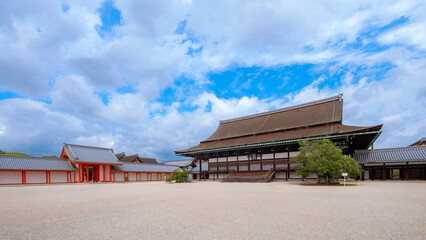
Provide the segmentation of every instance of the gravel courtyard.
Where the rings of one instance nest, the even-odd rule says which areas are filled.
[[[361,182],[354,186],[341,187],[331,186],[312,186],[281,182],[265,183],[236,183],[198,182],[183,184],[169,184],[162,182],[114,184],[84,184],[21,186],[0,186],[0,239],[7,239],[426,239],[426,182],[376,182]]]

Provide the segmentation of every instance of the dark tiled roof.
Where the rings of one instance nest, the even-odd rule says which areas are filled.
[[[285,130],[331,123],[341,123],[342,119],[342,111],[343,105],[342,94],[334,97],[324,99],[316,101],[294,106],[238,118],[222,121],[216,131],[208,138],[201,142],[206,142],[259,134]]]
[[[426,161],[426,146],[411,146],[413,147],[391,148],[385,149],[363,150],[359,150],[355,151],[354,155],[354,159],[360,164],[373,163],[387,163],[410,162],[415,162]]]
[[[176,165],[180,167],[186,167],[192,164],[193,160],[194,159],[184,159],[182,160],[175,160],[167,161],[166,160],[165,165]]]
[[[112,164],[121,164],[116,157],[113,152],[112,148],[104,148],[98,147],[86,146],[71,144],[64,143],[64,148],[68,156],[73,162],[78,163],[89,163]]]
[[[134,161],[139,159],[139,158],[138,154],[134,154],[132,155],[126,155],[124,156],[120,159],[119,160],[123,162],[134,162]]]
[[[408,146],[410,146],[422,145],[426,144],[426,138],[423,138],[419,140]]]
[[[126,155],[125,154],[123,151],[122,153],[118,153],[114,155],[116,156],[118,160],[122,160],[120,159],[122,158]]]
[[[219,141],[203,142],[196,146],[182,151],[176,151],[177,154],[188,152],[208,150],[213,149],[217,149],[229,147],[240,146],[242,147],[246,145],[257,144],[272,142],[282,141],[325,136],[346,134],[360,132],[364,132],[377,131],[381,129],[382,125],[375,126],[371,127],[360,127],[350,126],[339,124],[334,124],[330,125],[325,125],[299,129],[262,134],[229,139]]]
[[[156,164],[158,163],[156,159],[154,158],[143,158],[139,157],[139,161],[143,163],[149,163]]]
[[[179,167],[175,165],[152,164],[145,163],[141,163],[123,162],[123,166],[114,166],[114,171],[125,172],[172,172]]]
[[[67,159],[57,158],[42,157],[24,156],[20,156],[8,155],[0,154],[0,169],[7,170],[46,170],[69,171],[77,171],[78,169],[73,165],[69,163]]]

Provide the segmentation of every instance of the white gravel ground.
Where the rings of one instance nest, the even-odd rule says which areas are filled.
[[[262,183],[235,183],[201,182],[181,184],[169,184],[162,182],[114,184],[80,184],[24,186],[0,186],[0,239],[7,239],[422,239],[426,239],[426,182],[376,182],[361,182],[354,186],[345,187],[327,186],[310,186],[284,182]]]

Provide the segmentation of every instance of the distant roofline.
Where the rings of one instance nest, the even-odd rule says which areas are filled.
[[[44,159],[49,160],[65,160],[64,158],[54,157],[47,157],[31,156],[17,155],[1,154],[0,155],[1,156],[15,157],[30,158]]]
[[[332,97],[309,102],[292,106],[287,107],[273,110],[255,114],[230,119],[226,120],[220,120],[219,123],[221,124],[233,122],[252,118],[268,115],[281,112],[292,110],[296,109],[310,106],[328,102],[337,100],[341,101],[343,96],[343,93],[340,94]]]
[[[419,140],[409,145],[409,146],[413,146],[417,144],[421,144],[419,143],[426,141],[426,137],[424,137]]]
[[[123,165],[126,164],[142,165],[150,165],[161,166],[165,166],[164,164],[156,163],[143,163],[127,162],[123,162]],[[174,165],[167,165],[170,166],[176,166]]]
[[[189,159],[185,159],[173,160],[169,160],[165,162],[171,162],[184,161],[192,160],[192,158],[187,158]]]
[[[356,149],[354,153],[372,152],[384,151],[399,150],[409,149],[420,148],[426,148],[426,146],[422,145],[418,146],[408,146],[404,147],[390,148],[374,149],[369,149],[357,150]]]
[[[63,143],[65,147],[65,145],[76,146],[83,147],[92,148],[105,149],[114,151],[112,150],[114,149],[110,148],[103,147],[91,146],[84,145],[74,144],[64,143]]]

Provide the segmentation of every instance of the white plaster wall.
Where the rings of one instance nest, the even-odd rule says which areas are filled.
[[[105,166],[105,181],[110,181],[110,166]]]
[[[298,151],[294,152],[290,152],[290,157],[294,157],[298,155],[300,152]]]
[[[0,171],[0,184],[21,184],[22,182],[22,172],[20,171]]]
[[[51,175],[51,183],[66,183],[67,181],[67,172],[53,172],[52,170]]]
[[[273,159],[273,154],[271,153],[269,154],[262,154],[262,159]]]
[[[248,166],[247,165],[243,166],[240,165],[239,167],[239,171],[248,171]]]
[[[99,168],[99,181],[102,182],[103,180],[103,173],[104,165],[100,165]]]
[[[369,170],[365,170],[364,173],[364,178],[365,180],[369,179]]]
[[[250,170],[253,171],[260,170],[260,164],[251,164],[250,166]]]
[[[220,157],[222,158],[218,158],[218,162],[226,162],[226,157]]]
[[[46,183],[46,172],[27,171],[26,174],[26,182],[29,183]]]
[[[276,164],[276,168],[280,168],[287,169],[288,165],[289,164]]]
[[[248,156],[246,155],[242,155],[244,156],[238,156],[238,161],[247,161],[248,160]]]
[[[237,166],[229,166],[228,170],[229,168],[229,171],[236,171],[237,170]]]
[[[237,161],[237,157],[235,156],[231,156],[233,157],[228,157],[228,162],[235,161]]]
[[[115,175],[115,182],[123,182],[124,180],[124,173],[120,172],[116,172]]]
[[[275,178],[280,179],[285,179],[286,177],[286,172],[276,172],[275,174]]]
[[[293,172],[290,172],[290,174],[289,178],[295,179],[299,179],[302,177],[297,175]]]
[[[147,181],[147,173],[141,173],[142,182],[143,181]]]
[[[129,181],[136,181],[136,173],[128,173]]]
[[[217,161],[217,158],[209,158],[209,162],[214,163]]]
[[[288,156],[288,154],[286,153],[275,153],[275,158],[287,158]]]
[[[264,164],[262,168],[264,169],[262,170],[268,170],[273,169],[273,164],[266,164],[265,165]]]

